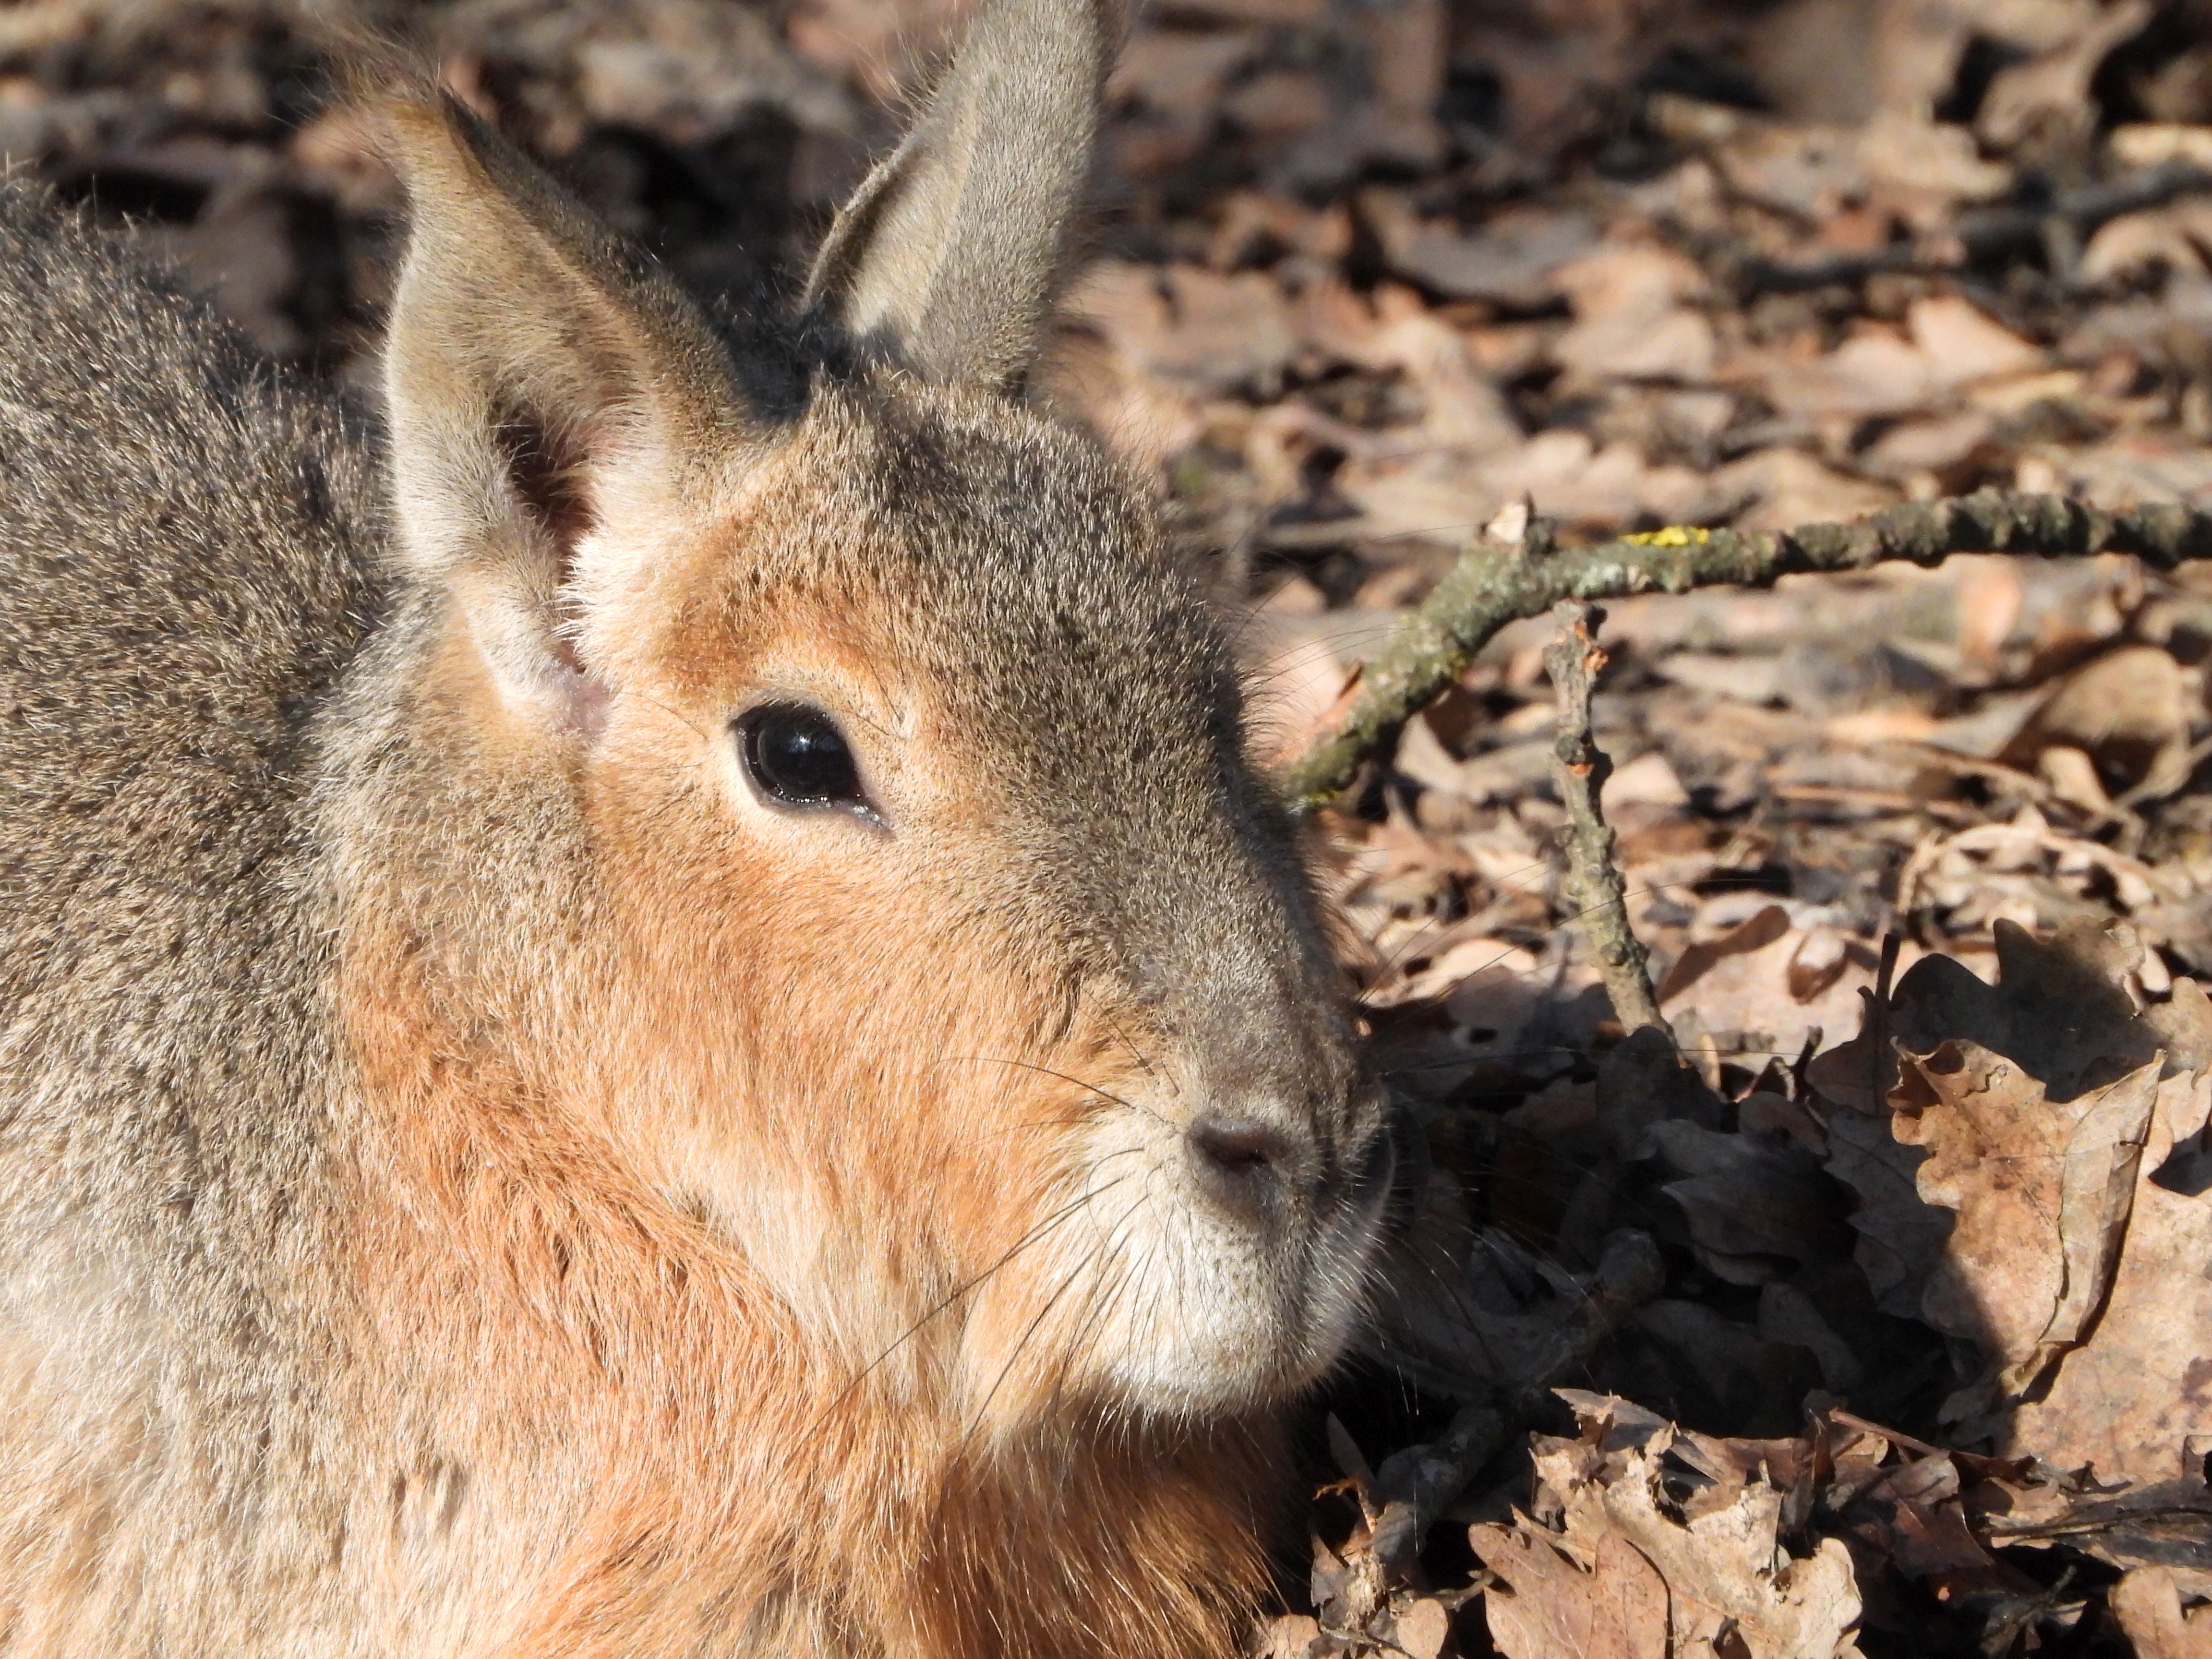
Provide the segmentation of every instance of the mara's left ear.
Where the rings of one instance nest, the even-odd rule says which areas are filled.
[[[385,369],[397,540],[414,574],[447,587],[507,705],[518,714],[567,726],[591,723],[624,596],[635,592],[680,538],[700,504],[713,500],[753,434],[723,347],[692,303],[641,253],[603,233],[533,167],[451,100],[387,106],[390,137],[408,188],[411,225],[390,321]]]
[[[883,353],[931,381],[1006,388],[1030,366],[1058,265],[1064,229],[1087,179],[1113,30],[1105,0],[983,0],[948,71],[901,147],[866,179],[834,223],[808,285],[808,303],[867,349]]]

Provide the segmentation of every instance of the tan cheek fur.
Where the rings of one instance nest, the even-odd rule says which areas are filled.
[[[993,930],[981,871],[893,882],[813,864],[796,911],[786,853],[745,843],[697,739],[714,705],[667,673],[659,720],[625,704],[582,781],[607,937],[551,973],[509,981],[512,1058],[455,1029],[401,903],[356,906],[341,994],[374,1115],[359,1153],[369,1352],[392,1356],[398,1374],[366,1389],[363,1411],[408,1409],[400,1433],[423,1447],[414,1495],[400,1494],[374,1569],[425,1611],[403,1636],[420,1652],[647,1656],[720,1652],[909,1656],[1185,1655],[1229,1650],[1231,1612],[1259,1588],[1258,1520],[1272,1502],[1272,1431],[1253,1423],[1192,1432],[1115,1424],[1066,1362],[1080,1346],[1061,1259],[1020,1247],[1063,1190],[1087,1097],[1007,1059],[1076,1075],[1105,1063],[1105,1042],[1056,1002],[1052,975],[1006,975],[1024,944]],[[503,1581],[517,1592],[495,1612],[470,1587]],[[475,1595],[465,1625],[436,1620]],[[443,1504],[467,1519],[439,1534]]]

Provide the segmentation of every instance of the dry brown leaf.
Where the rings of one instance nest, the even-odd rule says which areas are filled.
[[[1716,158],[1725,177],[1738,191],[1752,199],[1811,218],[1828,218],[1865,193],[1869,181],[1860,157],[1856,132],[1826,126],[1747,124],[1733,140],[1721,147]]]
[[[1652,749],[1619,766],[1604,787],[1604,805],[1609,812],[1617,809],[1649,808],[1673,813],[1689,807],[1692,799],[1674,768],[1662,751]]]
[[[1961,203],[1991,200],[2005,195],[2013,185],[2014,170],[2004,163],[1983,157],[1967,130],[1955,125],[1929,121],[1920,111],[1899,108],[1880,112],[1858,132],[1858,158],[1872,184],[1887,186],[1904,208],[1916,197],[1946,208]]]
[[[1177,30],[1150,29],[1136,33],[1117,58],[1107,90],[1109,98],[1139,100],[1147,109],[1177,120],[1211,121],[1226,79],[1256,55],[1261,43],[1253,33],[1239,31],[1200,33]]]
[[[2002,149],[2036,136],[2057,132],[2085,137],[2094,127],[2097,106],[2088,95],[2092,78],[2114,49],[2142,31],[2156,11],[2151,0],[2116,0],[2107,7],[2086,3],[2069,9],[2076,15],[2066,33],[2027,60],[2002,70],[1990,83],[1976,118],[1977,130],[1986,141]]]
[[[1772,400],[1785,411],[1808,416],[1844,416],[1857,417],[1918,413],[1933,401],[1940,386],[1935,370],[1924,353],[1889,328],[1869,328],[1845,341],[1834,350],[1810,363],[1791,362],[1778,364],[1767,379]]]
[[[1923,1316],[1937,1329],[1975,1342],[2003,1367],[1992,1381],[2001,1398],[2016,1399],[2035,1385],[2081,1337],[2111,1287],[2132,1202],[2159,1074],[2155,1063],[2068,1099],[2054,1099],[2019,1066],[1973,1043],[1950,1041],[1925,1054],[1907,1054],[1905,1079],[1893,1097],[1907,1103],[1891,1121],[1896,1137],[1931,1154],[1917,1173],[1920,1195],[1959,1217],[1942,1261],[1923,1297]]]
[[[1577,320],[1554,344],[1554,356],[1563,367],[1579,377],[1699,382],[1711,378],[1718,349],[1711,321],[1681,302],[1703,289],[1703,273],[1681,254],[1647,244],[1606,246],[1556,270],[1553,279],[1569,296]]]
[[[1747,1486],[1735,1504],[1679,1525],[1662,1511],[1658,1494],[1656,1458],[1646,1455],[1643,1468],[1604,1489],[1603,1512],[1659,1571],[1673,1597],[1673,1621],[1677,1654],[1721,1653],[1723,1633],[1732,1633],[1747,1659],[1838,1659],[1857,1653],[1850,1634],[1861,1607],[1848,1553],[1839,1541],[1823,1539],[1812,1556],[1790,1559],[1776,1543],[1784,1494],[1764,1486]]]
[[[1848,1251],[1850,1237],[1835,1190],[1823,1176],[1820,1158],[1788,1136],[1723,1133],[1675,1119],[1655,1123],[1645,1132],[1647,1144],[1668,1170],[1681,1176],[1661,1188],[1680,1206],[1698,1259],[1715,1275],[1733,1285],[1762,1285],[1786,1278],[1801,1265],[1840,1260]]]
[[[1285,1614],[1271,1620],[1260,1634],[1254,1659],[1309,1659],[1331,1651],[1334,1644],[1324,1638],[1318,1620],[1306,1614]]]
[[[2106,137],[2106,144],[2113,158],[2126,167],[2142,168],[2155,167],[2179,161],[2200,167],[2212,167],[2212,126],[2171,122],[2132,123],[2116,127]]]
[[[1547,1504],[1556,1504],[1562,1525],[1556,1534],[1520,1516],[1517,1528],[1477,1528],[1471,1540],[1484,1561],[1511,1583],[1507,1561],[1578,1613],[1595,1587],[1607,1606],[1625,1606],[1647,1620],[1650,1589],[1635,1565],[1617,1551],[1608,1557],[1610,1577],[1598,1565],[1607,1543],[1625,1541],[1665,1588],[1667,1640],[1660,1646],[1595,1650],[1705,1659],[1732,1652],[1747,1659],[1845,1659],[1858,1653],[1851,1637],[1861,1606],[1849,1554],[1835,1539],[1821,1540],[1808,1556],[1792,1555],[1782,1535],[1788,1492],[1770,1481],[1790,1476],[1781,1443],[1761,1447],[1680,1434],[1672,1425],[1624,1401],[1564,1390],[1583,1429],[1574,1441],[1537,1437],[1535,1463]],[[1677,1506],[1662,1488],[1662,1459],[1674,1450],[1715,1478],[1715,1485],[1687,1506]],[[1533,1623],[1513,1626],[1516,1647],[1500,1641],[1514,1659],[1577,1652],[1558,1644],[1565,1632]],[[1560,1577],[1561,1556],[1590,1566],[1586,1581]],[[1512,1602],[1517,1614],[1534,1597],[1525,1590]]]
[[[1881,477],[1902,480],[1918,475],[1942,475],[1972,459],[1990,439],[1995,424],[1987,412],[1969,410],[1949,416],[1902,422],[1884,433],[1859,456],[1862,468]]]
[[[1403,447],[1376,446],[1352,458],[1336,476],[1336,488],[1363,511],[1358,535],[1371,538],[1425,535],[1455,545],[1509,502],[1531,496],[1543,513],[1569,523],[1617,527],[1647,512],[1668,520],[1703,516],[1698,507],[1706,493],[1696,475],[1681,467],[1652,467],[1632,445],[1614,442],[1601,448],[1583,432],[1553,428],[1498,451],[1423,443],[1419,430],[1406,431]]]
[[[1958,295],[1936,295],[1916,301],[1906,313],[1909,334],[1940,384],[1956,385],[2000,375],[2027,373],[2045,366],[2043,351],[2003,327],[1967,301]]]
[[[1920,1313],[1935,1328],[1978,1345],[1990,1370],[1944,1407],[1967,1437],[1992,1435],[2000,1455],[2035,1454],[2063,1468],[2093,1464],[2102,1478],[2169,1481],[2201,1468],[2212,1424],[2212,1288],[2201,1258],[2212,1227],[2212,1184],[2199,1180],[2197,1159],[2212,1103],[2212,1006],[2191,981],[2176,981],[2172,1001],[2139,1014],[2121,983],[2143,960],[2140,942],[2124,924],[2077,925],[2044,945],[2008,924],[1997,927],[2000,981],[1990,986],[1940,957],[1917,963],[1861,1041],[1815,1066],[1814,1086],[1858,1106],[1831,1116],[1831,1168],[1863,1194],[1865,1217],[1909,1214],[1896,1180],[1904,1170],[1865,1134],[1882,1030],[1895,1034],[1901,1073],[1886,1094],[1894,1139],[1927,1155],[1912,1171],[1920,1198],[1956,1216],[1940,1259],[1926,1269]],[[1912,1258],[1868,1267],[1886,1306],[1918,1275]]]
[[[2139,1659],[2212,1659],[2212,1606],[2202,1602],[2185,1609],[2173,1570],[2164,1566],[2148,1566],[2130,1571],[2109,1593],[2110,1607]]]
[[[1411,1659],[1439,1659],[1450,1637],[1450,1614],[1440,1601],[1430,1597],[1419,1597],[1395,1613],[1395,1638],[1397,1647]]]
[[[1788,911],[1779,905],[1767,905],[1718,939],[1694,943],[1686,947],[1663,975],[1655,993],[1662,1003],[1682,993],[1724,958],[1755,951],[1778,942],[1792,931]]]
[[[2170,272],[2202,273],[2208,269],[2208,249],[2212,249],[2212,204],[2195,198],[2159,209],[2124,215],[2109,221],[2092,236],[2083,251],[2080,269],[2085,279],[2108,283],[2161,266]]]
[[[2000,1452],[2033,1452],[2062,1468],[2093,1465],[2100,1478],[2161,1481],[2201,1474],[2212,1443],[2212,1277],[2206,1273],[2207,1239],[2212,1239],[2212,1190],[2176,1191],[2160,1181],[2178,1147],[2203,1144],[2212,1079],[2185,1073],[2160,1085],[2116,1269],[2094,1327],[2061,1361],[2047,1394],[2015,1407]]]
[[[1494,301],[1520,307],[1539,307],[1561,292],[1555,273],[1596,245],[1599,228],[1587,216],[1571,212],[1507,212],[1492,218],[1473,234],[1462,234],[1446,222],[1418,218],[1400,192],[1377,190],[1363,196],[1362,204],[1391,270],[1430,289],[1453,297]]]
[[[1658,993],[1662,1008],[1676,1019],[1693,1012],[1704,1027],[1724,1043],[1723,1052],[1790,1057],[1801,1052],[1812,1032],[1848,1029],[1854,1022],[1858,989],[1871,982],[1875,957],[1863,948],[1854,951],[1811,912],[1808,927],[1798,927],[1782,906],[1766,906],[1719,939],[1687,945],[1663,977]]]
[[[1927,1054],[1948,1038],[1968,1040],[2021,1066],[2056,1098],[2068,1099],[2139,1066],[2173,1039],[2141,1017],[2120,983],[2142,959],[2142,945],[2133,929],[2121,921],[2071,923],[2047,944],[2014,926],[2002,922],[1993,930],[1998,970],[1996,983],[1986,982],[1954,960],[1935,956],[1917,963],[1899,979],[1893,995],[1888,1029],[1913,1051]]]
[[[2033,769],[2048,750],[2057,744],[2086,752],[2110,791],[2136,801],[2167,797],[2187,783],[2191,770],[2188,701],[2180,669],[2168,653],[2154,645],[2122,647],[2075,670],[2054,687],[1997,757],[2004,764]]]
[[[1492,1642],[1508,1659],[1669,1659],[1668,1594],[1664,1582],[1653,1566],[1620,1534],[1607,1531],[1597,1539],[1587,1568],[1561,1552],[1540,1528],[1525,1522],[1519,1525],[1483,1524],[1471,1529],[1471,1547],[1503,1583],[1485,1592],[1485,1610]]]
[[[1474,359],[1466,336],[1427,309],[1415,293],[1398,284],[1380,284],[1369,301],[1337,282],[1319,283],[1304,295],[1299,321],[1307,343],[1323,355],[1371,369],[1398,371],[1421,399],[1422,417],[1412,428],[1395,428],[1375,447],[1383,453],[1448,447],[1485,455],[1518,445],[1522,434],[1504,397]]]
[[[1066,313],[1101,331],[1133,373],[1158,376],[1177,385],[1205,391],[1273,386],[1299,343],[1292,312],[1279,285],[1256,271],[1225,276],[1192,264],[1161,268],[1106,260],[1089,270],[1066,301]]]

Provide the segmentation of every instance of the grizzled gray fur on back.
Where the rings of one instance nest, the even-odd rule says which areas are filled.
[[[100,1361],[73,1382],[74,1452],[104,1483],[157,1479],[131,1466],[183,1455],[212,1501],[258,1495],[252,1449],[298,1436],[306,1426],[275,1388],[314,1358],[270,1349],[314,1340],[294,1312],[314,1291],[305,1231],[323,1180],[317,1108],[331,1073],[328,1024],[311,1017],[328,951],[311,899],[308,744],[312,717],[382,605],[372,564],[380,532],[368,458],[331,400],[278,373],[132,252],[55,210],[36,186],[0,183],[0,1412],[28,1410],[27,1370]],[[72,1488],[86,1474],[21,1446],[0,1473],[0,1533],[17,1552],[62,1547],[92,1495]]]

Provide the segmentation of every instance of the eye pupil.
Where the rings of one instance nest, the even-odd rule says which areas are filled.
[[[835,723],[819,710],[797,704],[775,704],[756,709],[744,718],[740,732],[741,752],[755,785],[770,799],[787,806],[866,805],[853,752]]]

